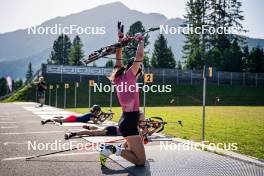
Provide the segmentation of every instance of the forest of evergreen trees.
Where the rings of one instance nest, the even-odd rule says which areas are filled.
[[[187,62],[187,68],[192,69],[201,69],[205,65],[213,66],[222,71],[227,71],[240,72],[244,71],[253,72],[264,72],[264,57],[263,48],[256,47],[249,51],[247,44],[242,36],[238,35],[224,33],[223,30],[227,30],[236,29],[236,32],[246,32],[241,23],[244,19],[243,13],[241,9],[242,4],[240,0],[188,0],[187,5],[187,12],[185,16],[186,23],[183,26],[189,25],[198,28],[204,26],[208,26],[208,28],[220,29],[218,33],[210,34],[208,31],[200,34],[195,33],[189,34],[185,34],[186,40],[183,49],[184,55]]]
[[[153,53],[145,52],[144,63],[145,67],[166,68],[173,68],[184,69],[201,70],[204,65],[212,66],[218,68],[216,70],[238,72],[264,72],[264,55],[263,48],[257,47],[250,49],[242,36],[233,34],[225,34],[222,30],[227,30],[235,28],[239,32],[246,32],[241,23],[244,19],[241,9],[242,3],[238,0],[188,0],[186,6],[185,23],[181,26],[191,26],[194,28],[205,26],[216,29],[221,32],[212,34],[208,32],[200,33],[195,33],[185,34],[185,42],[182,50],[184,54],[184,58],[175,58],[165,36],[161,34],[158,36],[154,44]],[[84,56],[83,45],[81,40],[78,35],[71,41],[67,35],[61,34],[54,42],[50,56],[47,62],[51,64],[80,65],[80,61]],[[126,35],[132,36],[139,32],[145,32],[145,28],[141,21],[137,21],[130,26]],[[126,64],[127,59],[135,56],[136,49],[123,48],[123,59]],[[105,67],[111,67],[114,65],[114,60],[107,60]],[[148,34],[145,38],[145,47],[149,46],[149,37]],[[137,43],[133,41],[130,48],[136,48]]]

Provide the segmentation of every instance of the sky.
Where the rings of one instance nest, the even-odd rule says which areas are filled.
[[[99,5],[118,1],[116,0],[0,0],[0,33],[8,32],[33,26],[38,25],[49,19],[54,18],[58,16],[65,16],[73,13],[77,13],[97,6]],[[182,18],[185,13],[185,5],[187,0],[121,0],[121,2],[130,8],[146,13],[160,13],[164,15],[168,18],[174,18],[178,17]],[[264,39],[264,33],[263,12],[264,4],[264,0],[240,0],[243,4],[242,9],[244,11],[245,21],[242,22],[245,28],[250,31],[246,35],[251,37]]]

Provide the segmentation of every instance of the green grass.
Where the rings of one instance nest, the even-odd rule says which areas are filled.
[[[244,106],[210,106],[206,108],[205,133],[205,140],[214,143],[238,143],[238,152],[244,154],[264,159],[264,107]],[[197,106],[177,106],[172,107],[146,107],[146,117],[157,116],[161,116],[166,121],[171,122],[179,120],[183,120],[183,127],[172,125],[167,125],[162,133],[181,138],[190,139],[196,141],[201,141],[202,108]],[[113,120],[117,121],[121,114],[121,108],[114,107],[113,110],[116,114]],[[80,108],[76,109],[69,109],[69,110],[83,113],[87,112],[88,108]],[[102,109],[106,111],[107,107]]]

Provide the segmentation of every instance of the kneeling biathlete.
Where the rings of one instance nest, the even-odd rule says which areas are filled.
[[[138,123],[140,114],[139,109],[140,106],[139,91],[136,87],[136,83],[138,79],[143,73],[143,64],[142,64],[144,56],[144,36],[141,34],[136,34],[134,38],[138,43],[136,54],[135,58],[130,59],[125,67],[122,62],[122,48],[118,48],[116,51],[116,63],[112,74],[109,78],[113,84],[117,86],[126,84],[129,88],[125,91],[120,91],[116,90],[118,100],[123,112],[119,122],[119,127],[123,137],[126,139],[126,143],[128,147],[124,148],[123,147],[106,144],[101,144],[100,157],[101,165],[105,165],[106,161],[106,158],[113,154],[120,156],[127,160],[136,165],[145,165],[146,157],[144,145],[142,139],[138,130]],[[118,22],[118,32],[119,42],[125,40],[123,32],[123,26]],[[132,86],[134,89],[130,89]]]

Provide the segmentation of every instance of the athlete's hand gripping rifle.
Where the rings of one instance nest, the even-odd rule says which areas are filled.
[[[109,55],[115,54],[117,48],[127,47],[129,48],[128,44],[129,45],[134,39],[135,41],[135,36],[127,36],[124,38],[122,38],[120,42],[100,48],[99,50],[94,51],[90,54],[89,54],[87,58],[82,59],[81,62],[82,64],[86,65],[101,58],[105,57]],[[146,31],[147,32],[142,33],[142,35],[145,35],[150,32],[155,31],[161,29],[158,27],[156,28],[151,28]]]
[[[155,130],[155,133],[158,133],[164,130],[165,126],[165,125],[170,124],[174,124],[178,125],[183,126],[182,121],[178,120],[180,121],[174,122],[168,122],[162,121],[164,120],[160,117],[151,117],[149,118],[148,118],[144,121],[140,121],[139,123],[139,127],[143,129],[143,128],[147,128],[147,132],[146,130],[145,133],[141,134],[146,138],[147,138],[149,134],[149,132]]]
[[[110,120],[108,121],[112,120],[113,116],[115,113],[113,113],[110,109],[109,112],[103,112],[103,111],[99,114],[97,116],[97,120],[101,122],[102,123],[107,120]]]

